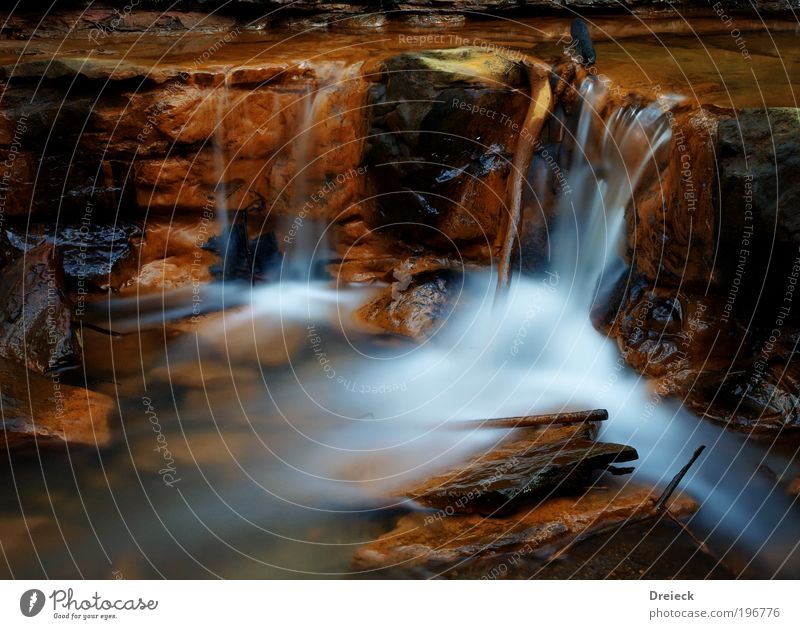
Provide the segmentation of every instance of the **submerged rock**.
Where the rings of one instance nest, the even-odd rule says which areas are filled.
[[[12,360],[40,374],[77,364],[81,354],[81,347],[78,335],[74,329],[70,302],[66,293],[62,265],[62,258],[54,244],[42,243],[27,251],[24,255],[4,269],[0,275],[0,300],[3,304],[0,325],[0,356]]]
[[[407,494],[423,505],[441,510],[446,513],[479,513],[487,515],[496,515],[519,509],[524,504],[536,500],[540,501],[551,496],[582,491],[592,483],[594,472],[606,470],[613,463],[634,461],[639,457],[636,450],[626,445],[594,442],[592,425],[576,426],[552,427],[545,430],[518,429],[498,446],[449,472],[430,479],[420,486],[408,490]]]
[[[0,423],[0,448],[30,445],[50,445],[62,442],[79,445],[107,445],[111,438],[110,421],[116,403],[109,396],[80,387],[62,383],[57,374],[51,378],[24,372],[24,369],[0,358],[0,394],[2,398],[2,415]]]

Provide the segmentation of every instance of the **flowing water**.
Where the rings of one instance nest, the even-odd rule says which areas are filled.
[[[496,275],[490,270],[465,275],[455,312],[433,338],[419,345],[374,337],[353,322],[352,312],[375,294],[371,287],[339,287],[313,277],[311,260],[325,247],[324,233],[308,223],[286,258],[282,281],[257,287],[232,283],[207,287],[203,299],[209,313],[191,326],[173,322],[193,311],[188,292],[136,302],[133,319],[116,314],[113,329],[131,331],[139,348],[150,347],[140,370],[119,365],[110,389],[121,402],[123,441],[104,454],[71,452],[66,459],[32,457],[30,466],[18,466],[15,481],[23,493],[1,499],[24,513],[16,547],[2,549],[15,576],[292,576],[349,575],[349,560],[358,547],[390,529],[395,514],[417,507],[399,496],[400,489],[502,439],[508,432],[460,424],[465,420],[606,407],[611,418],[602,427],[600,439],[633,445],[641,455],[631,480],[664,486],[701,443],[708,447],[681,487],[702,505],[690,524],[723,558],[758,575],[797,576],[798,515],[775,485],[757,471],[764,464],[780,474],[798,473],[788,457],[690,415],[677,400],[663,399],[625,365],[615,345],[592,327],[588,314],[604,297],[604,288],[625,271],[620,258],[625,206],[671,136],[663,102],[642,109],[619,109],[606,123],[595,113],[604,96],[596,82],[583,85],[583,109],[572,135],[574,147],[568,173],[574,194],[560,206],[551,262],[537,276],[515,277],[501,306],[494,304]],[[314,160],[314,123],[326,86],[300,97],[304,112],[294,147],[296,161],[305,165]],[[301,177],[286,191],[301,203],[308,191]]]

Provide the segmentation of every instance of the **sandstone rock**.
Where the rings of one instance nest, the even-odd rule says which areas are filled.
[[[598,443],[593,440],[593,427],[586,425],[548,428],[544,430],[517,429],[503,442],[486,453],[477,456],[472,460],[409,490],[407,494],[421,504],[448,513],[480,513],[486,515],[498,515],[519,509],[525,504],[566,493],[581,492],[591,484],[593,472],[606,470],[611,463],[632,461],[639,457],[632,447],[608,443]]]
[[[71,306],[65,290],[61,256],[52,244],[42,243],[28,251],[15,262],[5,268],[0,276],[0,298],[3,304],[3,317],[0,323],[0,356],[12,360],[40,374],[77,364],[81,354],[80,339],[73,329]]]
[[[175,289],[186,286],[194,286],[206,283],[212,279],[207,267],[187,267],[183,259],[176,257],[169,257],[150,262],[142,266],[137,276],[125,288],[123,292],[151,292]]]
[[[105,395],[83,388],[62,383],[57,374],[50,378],[30,373],[24,373],[24,369],[0,358],[0,394],[2,398],[2,416],[0,436],[0,448],[30,445],[42,446],[65,442],[76,445],[101,446],[108,444],[111,437],[110,421],[115,404],[113,399]]]
[[[628,241],[632,272],[621,277],[608,307],[594,313],[594,322],[616,336],[625,359],[640,372],[659,379],[658,388],[663,395],[680,395],[700,415],[739,429],[776,431],[800,426],[800,417],[795,409],[797,400],[792,348],[800,323],[800,308],[795,307],[793,295],[800,259],[797,244],[800,232],[792,209],[800,196],[796,173],[800,155],[798,109],[783,108],[739,111],[683,106],[674,111],[672,149],[666,161],[659,165],[658,176],[645,185],[628,212]]]
[[[374,117],[365,162],[374,165],[373,175],[379,196],[377,200],[377,219],[403,238],[435,248],[458,246],[482,240],[494,245],[505,201],[505,187],[514,146],[528,107],[531,91],[525,70],[517,60],[477,48],[467,48],[409,53],[389,58],[382,64],[378,81],[372,91]],[[534,91],[550,88],[544,79],[541,85],[532,86]]]
[[[378,296],[360,308],[356,313],[357,319],[382,331],[409,337],[420,341],[430,337],[441,327],[454,309],[463,285],[463,275],[459,272],[444,270],[443,271],[423,272],[394,283],[381,291]]]
[[[357,551],[353,560],[353,568],[368,574],[378,571],[393,577],[427,577],[436,576],[478,578],[492,578],[492,570],[501,565],[540,560],[540,551],[547,555],[576,536],[598,527],[621,522],[650,510],[656,499],[648,488],[627,483],[624,487],[612,487],[607,490],[593,489],[578,498],[553,498],[531,509],[507,517],[485,518],[477,515],[414,513],[402,517],[394,529]],[[670,511],[677,516],[688,514],[696,510],[696,504],[688,498],[678,496],[671,502]]]
[[[718,140],[715,148],[719,174],[718,206],[721,210],[716,227],[720,242],[715,271],[715,280],[727,291],[739,277],[737,317],[744,320],[754,314],[751,300],[760,294],[770,318],[774,318],[776,309],[769,301],[781,301],[786,290],[787,278],[798,255],[800,239],[800,221],[796,210],[800,200],[800,108],[770,108],[766,110],[743,110],[718,122]],[[740,274],[740,257],[743,249],[747,252],[744,273]],[[796,312],[794,319],[800,321]]]

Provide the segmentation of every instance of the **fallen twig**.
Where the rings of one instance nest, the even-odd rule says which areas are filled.
[[[696,461],[705,448],[705,445],[700,445],[690,459],[673,478],[672,480],[653,506],[654,510],[660,511],[664,509],[667,502],[676,489],[678,485],[691,467]]]

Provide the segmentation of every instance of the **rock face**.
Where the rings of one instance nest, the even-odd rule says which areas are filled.
[[[380,79],[372,92],[374,113],[370,139],[364,161],[374,166],[373,176],[377,194],[377,219],[400,238],[435,249],[456,247],[468,256],[472,250],[485,259],[495,246],[506,200],[504,192],[512,155],[530,99],[531,90],[524,67],[517,61],[477,49],[465,48],[400,55],[389,59],[381,67]],[[543,80],[532,90],[550,90],[547,81]]]
[[[800,155],[800,121],[797,109],[779,109],[734,111],[691,107],[675,111],[671,154],[628,212],[629,273],[621,278],[610,305],[594,313],[595,322],[616,337],[625,358],[638,370],[658,380],[659,395],[680,395],[702,415],[741,429],[773,431],[800,427],[794,348],[800,326],[800,309],[794,292],[800,273],[800,253],[795,209],[800,190],[796,174]]]
[[[43,243],[28,251],[15,262],[5,268],[0,276],[0,299],[3,305],[3,319],[0,328],[0,356],[17,362],[40,374],[75,364],[79,359],[81,350],[79,338],[73,329],[71,306],[65,290],[61,256],[52,244]]]

